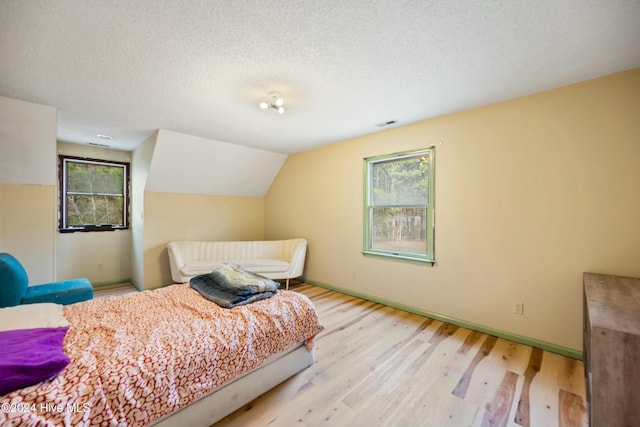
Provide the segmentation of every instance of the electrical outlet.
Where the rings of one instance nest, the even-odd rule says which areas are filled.
[[[524,303],[521,301],[513,301],[513,313],[516,314],[523,315],[524,313]]]

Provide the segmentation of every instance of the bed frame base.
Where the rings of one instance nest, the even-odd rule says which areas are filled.
[[[177,425],[200,426],[209,426],[230,414],[314,363],[313,351],[308,351],[304,344],[278,357],[272,358],[263,365],[244,375],[228,383],[221,386],[214,391],[186,407],[179,410],[151,424],[155,427],[172,427]]]

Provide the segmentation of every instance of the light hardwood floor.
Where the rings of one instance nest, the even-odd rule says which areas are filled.
[[[132,292],[137,292],[137,289],[130,283],[125,283],[119,284],[105,286],[94,287],[94,298],[101,298],[120,295]]]
[[[308,295],[316,305],[325,329],[315,340],[315,364],[217,423],[214,427],[249,426],[493,426],[542,426],[547,427],[586,426],[585,391],[582,362],[562,356],[401,311],[378,304],[302,283],[292,289]]]
[[[305,294],[315,303],[325,329],[315,340],[315,364],[217,423],[214,427],[291,426],[332,426],[367,427],[380,426],[407,427],[442,426],[587,427],[583,362],[469,330],[307,284],[295,284],[291,289]],[[119,285],[96,289],[96,298],[137,291],[132,285]]]

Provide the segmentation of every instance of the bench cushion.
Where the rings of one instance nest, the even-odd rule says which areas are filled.
[[[195,276],[209,273],[225,263],[230,263],[239,264],[248,271],[255,274],[286,272],[290,268],[290,263],[281,260],[267,259],[251,259],[247,260],[210,261],[192,261],[180,269],[180,273],[185,276]]]

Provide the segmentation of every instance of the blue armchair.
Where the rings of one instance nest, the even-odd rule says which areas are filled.
[[[65,305],[92,299],[93,295],[93,289],[91,284],[86,278],[76,279],[34,286],[28,286],[28,275],[18,260],[8,253],[0,253],[0,307],[6,307],[24,304],[50,302]]]

